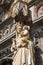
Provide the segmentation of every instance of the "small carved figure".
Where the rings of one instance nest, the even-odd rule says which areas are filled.
[[[5,36],[6,35],[10,33],[10,26],[6,26],[6,28],[3,35]]]

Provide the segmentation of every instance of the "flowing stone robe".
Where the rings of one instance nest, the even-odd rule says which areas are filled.
[[[12,49],[10,50],[14,52],[13,59],[13,63],[11,64],[16,65],[34,65],[34,57],[33,59],[34,55],[34,48],[32,40],[31,42],[29,38],[29,33],[27,29],[23,29],[25,30],[21,31],[21,33],[17,35],[15,41],[13,38],[13,43],[11,48]],[[15,53],[16,51],[16,55]]]

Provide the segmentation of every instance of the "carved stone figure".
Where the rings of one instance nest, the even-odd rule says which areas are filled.
[[[14,37],[12,43],[13,41],[13,43],[11,47],[11,51],[14,52],[13,59],[13,63],[11,64],[16,65],[34,65],[34,45],[32,41],[30,40],[29,29],[30,31],[30,26],[25,26],[27,25],[22,26],[21,24],[17,24],[16,27],[16,38],[14,40]]]
[[[10,33],[10,26],[6,26],[6,29],[4,31],[4,35],[3,33],[4,36]]]

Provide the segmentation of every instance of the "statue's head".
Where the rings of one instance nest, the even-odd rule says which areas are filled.
[[[29,39],[30,39],[30,35],[29,30],[30,30],[30,26],[25,25],[24,27],[23,25],[23,31],[21,32],[21,36],[27,36],[28,38]]]
[[[17,23],[16,29],[17,33],[20,33],[22,30],[22,25],[19,23]]]

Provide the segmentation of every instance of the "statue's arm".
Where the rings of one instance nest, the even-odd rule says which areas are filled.
[[[15,39],[11,42],[13,42],[11,48],[11,52],[14,52],[16,48],[16,40]]]
[[[28,36],[25,36],[20,39],[24,42],[28,42]]]

